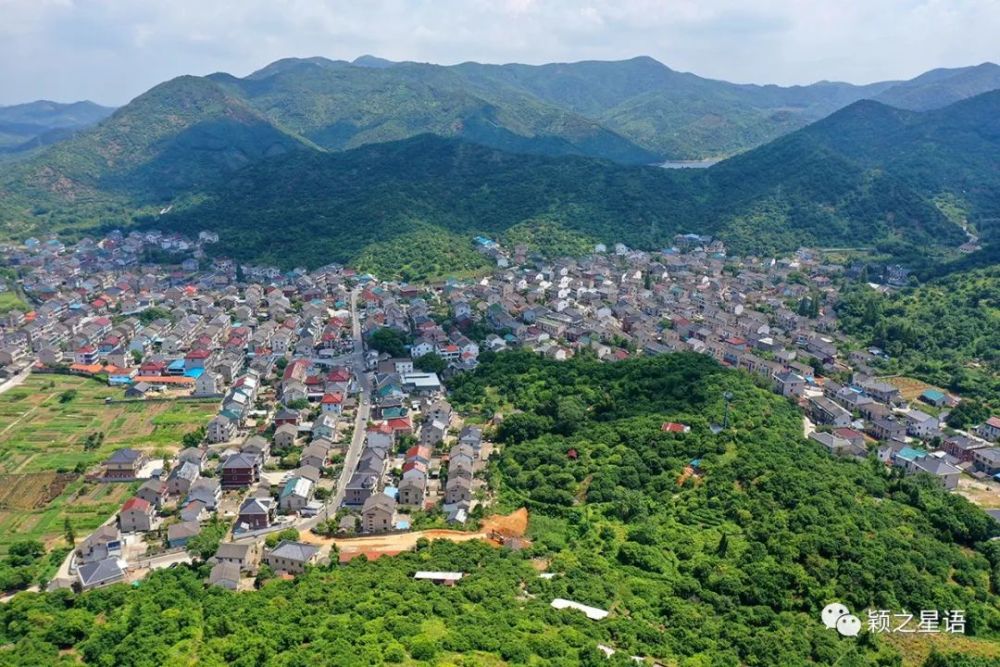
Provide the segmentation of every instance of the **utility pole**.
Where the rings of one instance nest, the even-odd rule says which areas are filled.
[[[725,403],[724,419],[723,426],[723,430],[728,428],[729,413],[730,403],[734,397],[732,392],[726,391],[723,396]]]

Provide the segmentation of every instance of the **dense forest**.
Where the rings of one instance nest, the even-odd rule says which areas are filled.
[[[551,254],[575,253],[600,241],[653,250],[669,243],[675,233],[697,232],[722,237],[732,254],[773,254],[801,247],[870,247],[890,243],[906,260],[938,259],[966,240],[964,226],[988,244],[997,244],[999,174],[994,156],[1000,149],[1000,93],[986,93],[931,112],[907,112],[870,101],[858,102],[814,124],[707,169],[686,170],[624,165],[597,158],[538,149],[550,139],[532,137],[534,149],[428,128],[434,132],[332,152],[304,124],[300,133],[269,120],[289,98],[274,77],[237,84],[218,78],[181,77],[152,89],[89,131],[0,171],[0,230],[7,237],[56,232],[69,235],[126,225],[195,234],[209,228],[223,237],[211,251],[246,261],[312,267],[335,261],[411,279],[475,270],[483,264],[468,247],[474,234],[506,237]],[[241,86],[258,91],[262,97],[244,98]],[[253,106],[273,97],[274,108]],[[320,67],[314,76],[336,76]],[[531,230],[543,222],[546,234]],[[321,113],[309,106],[302,114]]]
[[[586,356],[558,364],[527,353],[484,354],[478,371],[454,379],[454,404],[484,418],[502,415],[496,435],[505,446],[491,468],[501,508],[529,507],[531,545],[518,551],[471,543],[432,543],[397,557],[315,568],[295,581],[263,580],[259,591],[236,594],[203,586],[206,566],[159,571],[134,588],[120,585],[76,596],[69,593],[21,594],[0,608],[0,664],[159,665],[163,664],[244,665],[274,664],[627,665],[632,654],[687,667],[710,665],[899,665],[897,649],[881,636],[842,638],[822,625],[818,612],[833,599],[856,609],[965,609],[974,647],[1000,638],[1000,543],[987,541],[1000,531],[982,511],[924,479],[893,476],[874,463],[840,461],[802,439],[800,417],[792,404],[700,355],[668,355],[606,365]],[[579,613],[549,608],[556,596],[610,610],[606,620],[594,623]],[[468,572],[456,587],[441,587],[411,579],[416,569]],[[983,657],[965,662],[943,649],[928,666],[988,665]],[[716,434],[710,426],[723,421],[723,392],[733,392],[728,429]],[[688,424],[689,433],[663,433],[664,419]],[[597,650],[597,643],[619,650],[610,660]],[[556,577],[539,578],[539,563]]]
[[[836,307],[843,330],[870,345],[881,347],[890,357],[886,369],[916,377],[951,390],[965,397],[981,399],[1000,410],[1000,266],[957,273],[888,295],[883,295],[862,285],[846,292]]]

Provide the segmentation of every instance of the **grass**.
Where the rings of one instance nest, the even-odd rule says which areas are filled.
[[[79,538],[94,529],[116,511],[129,491],[129,485],[109,485],[86,483],[81,473],[96,466],[117,448],[130,447],[143,450],[154,457],[179,450],[183,435],[204,425],[218,409],[215,401],[189,401],[111,404],[104,403],[106,397],[121,398],[123,391],[84,377],[34,374],[20,386],[0,395],[0,479],[25,489],[20,500],[0,503],[0,551],[19,539],[39,539],[51,547],[61,542],[65,519],[69,517]],[[76,475],[55,498],[45,499],[43,490],[56,473]],[[88,434],[105,432],[105,439],[97,449],[85,450],[84,443]],[[60,395],[70,390],[76,390],[73,400],[61,403]]]
[[[28,306],[24,301],[19,298],[17,294],[11,291],[0,292],[0,315],[16,309],[24,311],[30,310]]]
[[[917,667],[924,664],[933,649],[942,655],[959,654],[969,657],[977,657],[997,661],[988,664],[1000,664],[1000,643],[992,640],[958,634],[935,633],[921,634],[890,634],[878,635],[902,653],[902,667]]]

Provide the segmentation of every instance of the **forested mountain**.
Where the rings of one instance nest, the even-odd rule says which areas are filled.
[[[935,111],[909,112],[871,101],[857,102],[819,122],[704,170],[665,170],[571,155],[549,156],[522,152],[519,143],[540,141],[493,128],[473,142],[425,134],[390,143],[377,140],[413,133],[419,126],[371,125],[370,143],[345,151],[323,149],[350,145],[360,124],[346,133],[317,121],[343,105],[334,81],[346,71],[376,75],[407,68],[408,64],[281,61],[245,79],[181,77],[150,90],[91,130],[0,171],[0,217],[9,234],[78,230],[97,225],[145,224],[192,233],[213,228],[224,235],[218,250],[246,260],[315,265],[332,260],[357,263],[382,272],[404,270],[381,261],[404,248],[414,276],[475,267],[482,261],[468,251],[468,235],[482,233],[541,243],[554,252],[580,251],[596,241],[623,242],[642,248],[662,247],[678,231],[717,234],[737,253],[771,253],[801,246],[869,246],[891,238],[925,249],[962,243],[966,220],[988,242],[993,238],[1000,190],[1000,91],[983,94]],[[645,84],[639,67],[632,77],[597,96],[606,100]],[[435,77],[452,85],[465,67],[435,68]],[[426,83],[412,83],[400,99],[416,100],[430,93]],[[472,97],[456,91],[450,102],[465,110]],[[402,103],[392,95],[379,103],[386,109]],[[386,92],[370,78],[360,85]],[[529,232],[543,222],[550,234]],[[438,251],[460,247],[450,259]],[[569,92],[547,91],[548,97],[569,96]],[[287,93],[300,86],[314,92]]]
[[[530,545],[517,551],[476,542],[420,544],[414,553],[314,568],[294,581],[261,576],[261,590],[237,593],[203,585],[208,565],[156,571],[138,586],[119,584],[75,596],[68,592],[22,593],[0,607],[0,660],[3,664],[212,665],[487,665],[618,666],[635,664],[629,656],[685,667],[704,665],[902,665],[894,635],[872,634],[846,639],[821,624],[820,609],[838,600],[863,617],[866,609],[964,609],[967,637],[939,634],[933,667],[993,665],[1000,628],[1000,542],[990,540],[1000,529],[983,511],[926,479],[891,474],[882,464],[841,460],[802,438],[800,413],[791,403],[699,354],[661,355],[606,365],[589,356],[556,363],[530,353],[486,353],[478,370],[455,378],[453,404],[477,416],[507,415],[496,435],[505,445],[491,469],[499,510],[528,507]],[[551,609],[553,598],[566,598],[611,612],[596,623],[577,611]],[[412,578],[417,570],[459,571],[466,574],[455,586],[438,586]],[[725,391],[733,392],[729,429],[715,435],[709,425],[722,419]],[[690,425],[689,434],[663,433],[660,425],[669,419]],[[618,651],[611,660],[598,650],[598,643]],[[539,566],[556,576],[539,578]]]
[[[912,110],[926,110],[940,108],[969,97],[1000,88],[1000,65],[987,62],[976,66],[952,69],[938,69],[932,70],[910,80],[899,82],[875,96],[875,99],[891,106]]]
[[[14,153],[45,145],[70,136],[76,131],[93,125],[110,115],[114,109],[101,106],[89,101],[84,101],[66,104],[43,100],[11,106],[0,106],[0,153]]]

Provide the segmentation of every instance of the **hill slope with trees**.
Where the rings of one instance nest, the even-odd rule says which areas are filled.
[[[586,357],[559,364],[528,353],[484,354],[478,371],[456,378],[452,399],[464,410],[486,416],[505,414],[497,435],[506,445],[492,469],[501,508],[529,507],[531,546],[518,552],[477,543],[433,544],[397,557],[316,568],[294,582],[264,579],[261,590],[238,594],[202,586],[207,566],[158,572],[135,588],[119,585],[77,596],[68,593],[22,594],[0,608],[0,657],[2,664],[207,664],[494,664],[625,665],[633,654],[677,665],[897,665],[896,651],[880,636],[845,639],[822,626],[819,610],[835,599],[854,609],[965,609],[972,644],[988,647],[1000,636],[1000,542],[989,541],[1000,529],[982,511],[927,480],[890,475],[880,464],[839,460],[801,438],[801,418],[794,405],[698,354],[666,355],[608,365]],[[608,619],[595,623],[576,612],[549,608],[556,596],[611,610]],[[412,579],[417,570],[463,571],[468,575],[452,588]],[[715,435],[708,426],[722,419],[724,391],[733,392],[729,429]],[[689,434],[664,433],[659,426],[668,419],[690,425]],[[620,651],[611,662],[596,650],[598,642]],[[543,562],[555,578],[540,579],[536,564]]]

